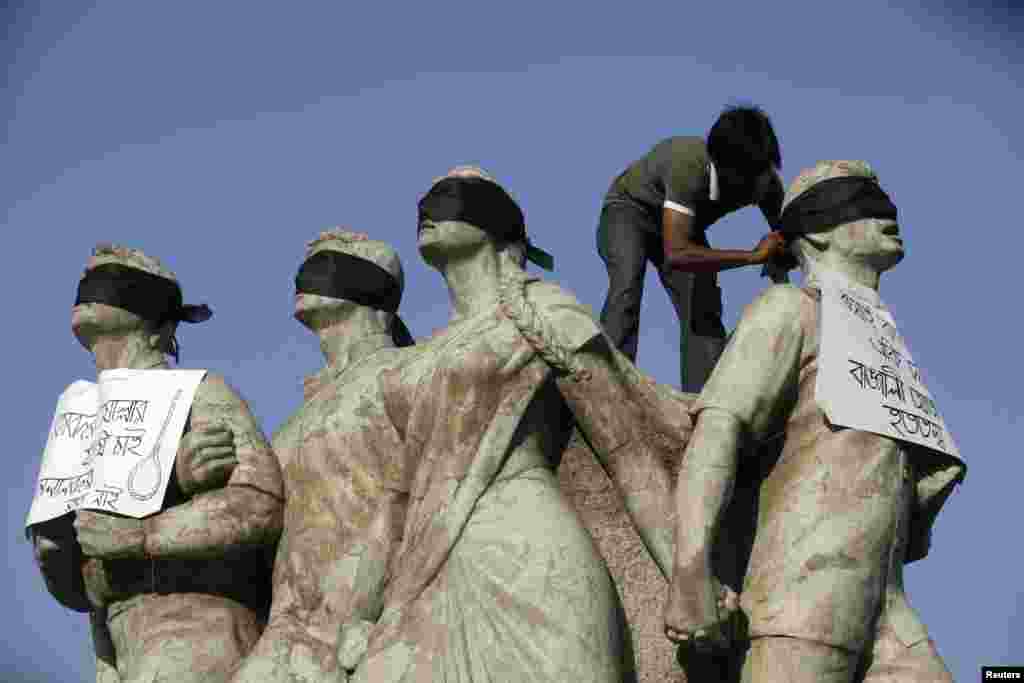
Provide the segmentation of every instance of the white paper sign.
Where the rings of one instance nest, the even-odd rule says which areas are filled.
[[[914,361],[890,313],[875,291],[854,283],[835,273],[818,273],[822,293],[819,365],[816,386],[817,401],[833,424],[874,433],[915,444],[959,458],[960,454],[930,393],[926,387],[922,371]]]
[[[159,511],[173,469],[176,453],[196,390],[205,375],[206,370],[139,370],[118,369],[101,372],[98,384],[81,380],[72,383],[59,398],[43,455],[33,502],[26,521],[29,525],[55,518],[79,508],[102,510],[140,518]]]

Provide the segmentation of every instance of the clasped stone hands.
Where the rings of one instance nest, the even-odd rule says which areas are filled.
[[[176,457],[175,470],[180,488],[189,497],[198,492],[218,488],[224,485],[230,477],[237,463],[234,432],[227,424],[219,422],[196,426],[183,436]],[[75,513],[74,527],[84,555],[102,559],[140,559],[146,556],[146,533],[144,520],[103,512],[80,510]]]
[[[690,650],[701,654],[730,649],[735,639],[739,614],[739,597],[733,589],[712,577],[693,580],[686,580],[677,575],[671,584],[669,601],[665,615],[665,634],[671,640],[679,644],[682,658]]]
[[[188,497],[202,491],[220,488],[227,483],[237,463],[236,441],[234,431],[225,421],[197,424],[182,437],[176,460],[176,473],[180,488]]]

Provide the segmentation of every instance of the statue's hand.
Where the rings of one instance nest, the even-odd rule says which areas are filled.
[[[145,533],[142,520],[87,510],[78,510],[76,514],[74,525],[79,543],[85,556],[103,559],[120,559],[133,558],[140,559],[145,557]]]
[[[368,648],[369,636],[375,624],[366,620],[358,620],[344,623],[340,629],[339,635],[338,656],[339,666],[348,672],[353,672],[365,657]]]
[[[223,423],[214,423],[196,426],[183,436],[177,454],[175,467],[179,485],[186,495],[191,496],[197,493],[222,487],[226,484],[238,463],[236,453],[234,433],[230,427]]]
[[[75,541],[74,530],[68,518],[62,517],[56,519],[32,525],[31,534],[35,558],[38,565],[44,572],[65,561],[74,547]]]
[[[739,598],[734,590],[711,576],[701,579],[685,579],[682,572],[676,571],[672,581],[665,616],[665,632],[667,637],[684,648],[691,648],[699,653],[730,648],[735,637],[735,629],[739,612]]]

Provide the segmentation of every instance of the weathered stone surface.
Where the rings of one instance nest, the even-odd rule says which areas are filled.
[[[137,682],[173,679],[178,683],[224,681],[258,637],[269,598],[270,568],[266,553],[281,531],[283,494],[280,469],[248,405],[222,377],[208,372],[195,394],[161,511],[142,520],[83,509],[32,529],[37,561],[50,591],[59,602],[80,611],[89,611],[97,660],[97,681]],[[165,355],[176,352],[175,332],[178,321],[202,322],[211,312],[181,305],[180,294],[161,311],[158,300],[152,310],[128,311],[123,300],[108,288],[101,297],[89,296],[72,308],[72,328],[77,338],[93,355],[98,373],[112,368],[145,369],[167,368]],[[101,244],[88,262],[87,271],[106,265],[134,269],[176,284],[175,276],[156,259],[134,249]]]
[[[559,472],[559,479],[563,492],[571,499],[596,543],[609,568],[623,604],[632,641],[639,683],[682,683],[686,681],[682,668],[675,662],[675,646],[664,636],[662,615],[667,594],[667,583],[644,546],[626,511],[620,495],[585,443],[575,433],[563,457]]]
[[[788,191],[783,220],[804,273],[803,287],[781,284],[766,289],[745,311],[724,353],[691,410],[697,418],[679,477],[677,544],[666,618],[671,637],[699,651],[737,640],[749,642],[740,676],[743,681],[952,681],[950,675],[906,597],[902,565],[923,553],[930,523],[963,473],[962,465],[889,434],[842,426],[819,391],[829,363],[838,361],[840,377],[848,370],[844,358],[821,353],[823,338],[847,332],[821,313],[840,304],[822,296],[823,283],[838,277],[868,302],[864,306],[881,310],[877,292],[880,275],[903,259],[903,245],[892,209],[878,193],[876,177],[862,161],[826,161],[802,172]],[[746,508],[750,559],[733,563],[740,576],[728,577],[708,548],[719,542],[717,530],[729,507],[754,497],[756,504]],[[822,188],[811,211],[786,214],[794,197],[824,182],[851,177],[860,179]],[[733,548],[743,539],[741,515],[731,516]],[[734,618],[744,625],[736,633]]]

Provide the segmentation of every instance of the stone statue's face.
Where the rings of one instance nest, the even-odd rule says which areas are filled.
[[[305,326],[314,330],[320,329],[339,319],[344,318],[347,312],[359,306],[351,301],[315,294],[296,292],[294,317]]]
[[[327,325],[330,320],[334,320],[343,315],[346,309],[356,305],[351,302],[341,299],[315,294],[296,291],[295,296],[294,318],[307,327],[315,330]],[[328,249],[322,248],[313,250],[309,256]]]
[[[84,303],[72,307],[71,322],[72,330],[76,338],[85,347],[91,351],[97,339],[106,335],[120,335],[145,332],[146,326],[142,318],[128,311],[105,304],[97,303]]]
[[[135,334],[147,332],[146,322],[139,316],[126,310],[101,303],[85,303],[73,306],[71,313],[71,327],[76,338],[83,346],[91,351],[97,339],[103,336]],[[89,266],[94,267],[107,263],[111,263],[131,267],[139,267],[134,263],[109,256],[91,258]],[[83,278],[88,272],[88,268],[83,273]]]
[[[442,221],[437,223],[424,219],[419,225],[418,245],[420,253],[425,262],[435,268],[440,269],[449,261],[461,254],[476,252],[482,245],[493,243],[490,236],[483,230],[471,224],[460,221]]]
[[[870,264],[880,272],[890,269],[902,260],[905,252],[897,220],[872,218],[855,221],[838,226],[829,233],[829,247],[839,255],[852,261]]]

